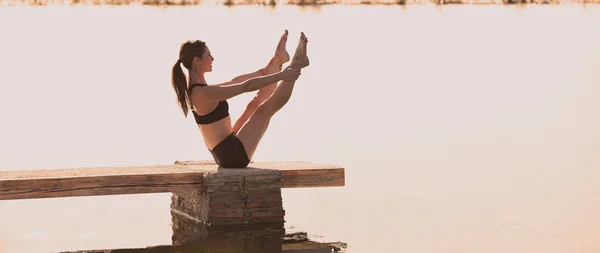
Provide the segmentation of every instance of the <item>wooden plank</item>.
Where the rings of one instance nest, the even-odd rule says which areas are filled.
[[[330,187],[345,186],[345,169],[339,166],[298,161],[285,161],[281,162],[252,162],[246,170],[277,170],[281,172],[282,178],[282,188],[295,188],[318,187]],[[213,161],[176,161],[176,165],[189,165],[217,166]],[[222,173],[233,173],[240,172],[240,169],[222,169]]]
[[[162,165],[156,165],[154,166],[134,166],[112,167],[101,167],[79,168],[55,169],[24,170],[20,171],[0,171],[0,180],[7,179],[24,179],[57,178],[82,177],[107,176],[132,175],[140,175],[175,173],[185,173],[201,171],[197,168],[184,166]]]
[[[0,171],[0,200],[42,198],[84,196],[150,193],[175,192],[202,188],[205,176],[212,174],[222,175],[237,174],[248,176],[269,172],[274,170],[282,172],[282,188],[344,186],[344,169],[338,166],[317,164],[304,162],[266,162],[252,163],[245,169],[220,169],[213,161],[185,161],[177,162],[173,165],[145,166],[83,168],[13,171]]]
[[[201,189],[203,179],[202,174],[194,173],[175,173],[171,174],[139,174],[96,176],[67,177],[18,179],[13,180],[9,179],[5,179],[0,180],[0,200],[63,197],[107,195],[130,194],[152,193],[175,192],[173,191],[188,190],[194,188]]]

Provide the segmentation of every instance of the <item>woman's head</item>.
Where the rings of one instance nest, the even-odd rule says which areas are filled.
[[[188,88],[186,77],[181,67],[182,64],[191,74],[201,74],[212,71],[212,63],[214,60],[205,42],[198,40],[188,40],[181,44],[179,52],[179,58],[174,65],[172,69],[172,85],[176,93],[180,107],[181,107],[185,116],[187,116],[189,99]]]
[[[214,60],[205,42],[198,40],[189,40],[181,44],[179,54],[179,61],[183,64],[185,68],[198,74],[212,71],[212,63]]]

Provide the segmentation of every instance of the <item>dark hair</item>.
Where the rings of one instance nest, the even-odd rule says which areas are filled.
[[[198,40],[188,40],[181,44],[179,52],[179,58],[172,68],[172,73],[171,80],[172,86],[177,96],[178,103],[186,118],[188,111],[188,104],[191,105],[191,101],[190,94],[188,94],[188,87],[186,77],[181,67],[181,63],[188,71],[191,69],[192,59],[197,56],[201,57],[204,52],[206,47],[206,43],[202,41]]]

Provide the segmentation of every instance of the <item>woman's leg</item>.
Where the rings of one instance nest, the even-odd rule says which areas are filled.
[[[267,100],[260,104],[254,113],[250,117],[246,123],[242,126],[237,135],[243,144],[249,159],[252,159],[257,147],[265,132],[273,115],[283,107],[289,100],[291,96],[295,82],[296,81],[280,81],[274,92]],[[294,58],[291,63],[290,67],[299,69],[309,65],[309,61],[306,53],[307,39],[303,33],[302,34]]]
[[[260,105],[270,97],[273,93],[277,85],[278,84],[274,83],[259,89],[259,90],[254,98],[250,101],[245,110],[237,121],[233,124],[233,132],[237,133],[240,129],[254,113]],[[267,75],[275,73],[281,71],[282,65],[288,61],[289,61],[289,55],[286,49],[286,45],[288,34],[287,29],[281,37],[276,49],[275,55],[267,65],[262,71],[263,75]]]
[[[248,104],[246,108],[242,114],[234,124],[233,127],[233,132],[237,133],[250,117],[256,111],[260,104],[267,100],[274,92],[277,85],[275,82],[258,90],[257,94],[254,97]],[[265,67],[266,71],[262,71],[267,75],[275,73],[281,71],[282,64],[279,64],[277,59],[273,58],[270,63],[270,66]]]

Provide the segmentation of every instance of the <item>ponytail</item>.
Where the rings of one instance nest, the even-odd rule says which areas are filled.
[[[179,59],[175,64],[172,69],[172,79],[171,77],[172,86],[177,96],[178,103],[180,106],[186,118],[187,117],[188,111],[188,91],[186,78],[184,73],[181,67],[181,62]]]

